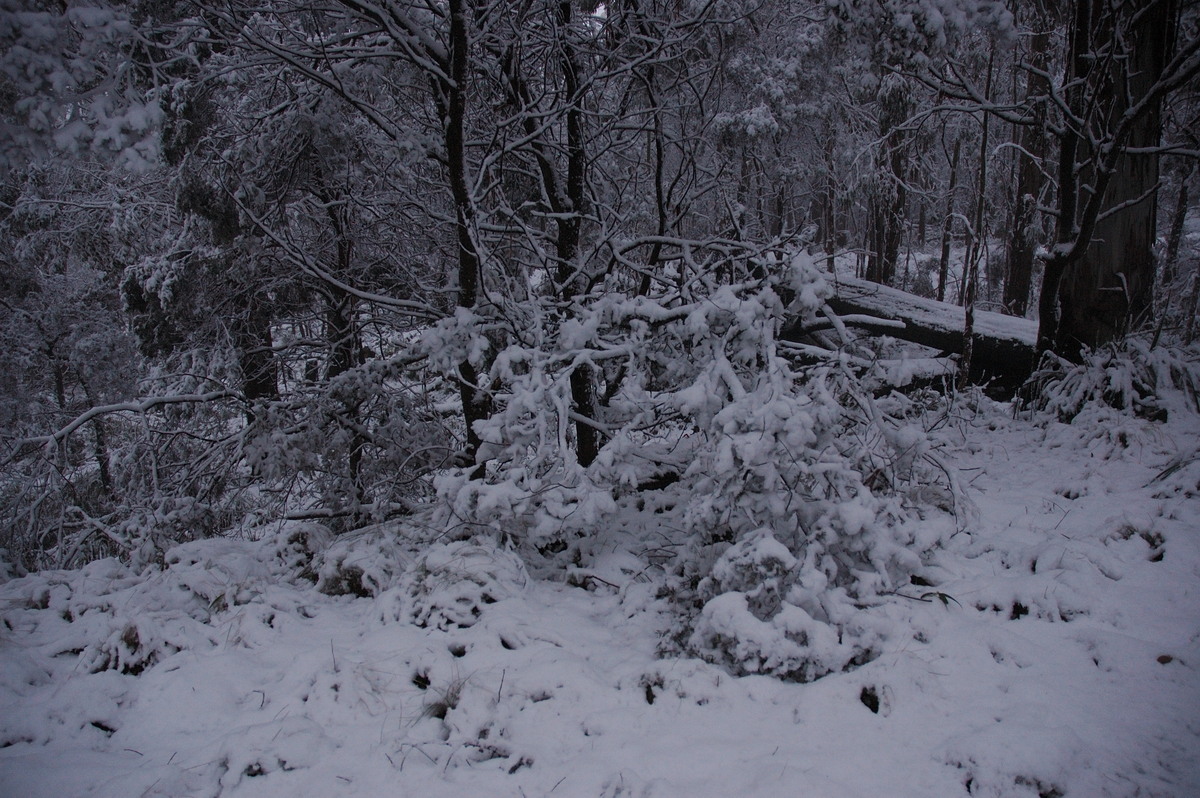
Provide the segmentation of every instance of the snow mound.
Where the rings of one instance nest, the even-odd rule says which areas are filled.
[[[425,543],[415,524],[331,538],[319,527],[289,526],[264,541],[202,540],[171,549],[161,564],[138,571],[111,559],[75,571],[41,571],[0,583],[0,794],[40,798],[379,796],[737,796],[771,798],[801,790],[820,796],[1189,796],[1200,794],[1200,660],[1196,470],[1200,416],[1147,423],[1145,442],[1111,459],[1049,423],[1032,423],[982,401],[972,408],[952,407],[934,433],[896,432],[893,446],[927,445],[971,485],[979,512],[956,526],[942,509],[887,529],[925,554],[895,570],[848,558],[878,588],[856,597],[807,564],[811,555],[774,524],[745,525],[735,538],[708,543],[687,637],[705,658],[661,652],[660,643],[672,630],[678,576],[664,574],[694,508],[678,491],[683,481],[620,499],[621,514],[580,543],[580,561],[551,580],[530,578],[517,555],[491,538]],[[370,595],[322,593],[317,584],[340,563],[361,567]],[[879,530],[866,515],[836,520],[841,529]],[[868,643],[872,657],[844,670]]]
[[[522,560],[513,553],[482,541],[458,541],[450,543],[433,544],[403,576],[397,589],[381,597],[383,619],[405,620],[423,628],[427,627],[442,630],[469,628],[478,622],[487,606],[521,594],[530,581]]]

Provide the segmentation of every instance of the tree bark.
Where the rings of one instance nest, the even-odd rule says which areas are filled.
[[[439,81],[435,87],[435,96],[440,96],[444,118],[444,135],[450,186],[455,209],[455,226],[458,254],[457,306],[471,310],[477,305],[481,270],[481,263],[474,239],[475,211],[469,188],[466,147],[466,105],[469,39],[467,27],[465,0],[448,0],[449,18],[449,65],[450,81]],[[475,461],[482,442],[474,426],[476,422],[484,420],[490,416],[490,402],[479,381],[474,365],[465,359],[458,366],[459,391],[466,430],[468,456]]]
[[[1043,335],[1059,355],[1077,361],[1084,347],[1094,348],[1120,337],[1149,318],[1155,273],[1153,250],[1157,205],[1158,155],[1128,152],[1127,148],[1154,148],[1161,137],[1161,102],[1150,102],[1131,124],[1125,116],[1132,103],[1148,96],[1164,69],[1173,46],[1176,6],[1172,0],[1160,0],[1144,8],[1109,8],[1106,0],[1078,0],[1073,24],[1070,80],[1081,81],[1090,95],[1090,113],[1082,117],[1092,125],[1084,130],[1068,128],[1063,152],[1081,156],[1068,164],[1081,178],[1072,198],[1062,194],[1059,225],[1073,225],[1060,240],[1074,238],[1072,258],[1064,253],[1056,267],[1054,292],[1059,317],[1051,335]],[[1099,142],[1087,134],[1098,124],[1111,134]],[[1120,57],[1098,58],[1096,54],[1112,50]],[[1085,203],[1084,186],[1087,192],[1085,212],[1077,218],[1075,210]],[[1047,283],[1050,279],[1053,259],[1047,265]]]
[[[348,295],[327,297],[325,315],[326,337],[331,349],[326,374],[326,381],[331,380],[362,363],[362,343],[355,315],[355,299]],[[341,411],[349,423],[350,438],[347,456],[347,476],[351,494],[352,513],[355,523],[359,521],[359,508],[369,502],[362,474],[362,455],[369,442],[359,429],[360,417],[360,407],[356,397],[351,394],[338,397]]]
[[[829,305],[838,315],[856,315],[904,321],[904,328],[887,327],[878,330],[883,334],[929,347],[944,353],[963,354],[965,342],[962,313],[952,305],[922,298],[894,289],[856,280],[841,280],[837,295],[829,298]],[[1028,376],[1036,338],[1036,323],[980,310],[974,319],[973,350],[969,380],[978,385],[989,380],[998,392],[1014,392]],[[780,336],[783,340],[803,341],[805,329],[786,325]]]
[[[1168,286],[1175,281],[1180,247],[1184,225],[1187,216],[1189,197],[1189,182],[1196,169],[1193,165],[1190,170],[1181,174],[1180,185],[1175,207],[1172,213],[1170,230],[1168,235],[1166,249],[1164,254],[1163,281],[1164,286]]]
[[[1043,126],[1044,113],[1038,106],[1029,108],[1034,118],[1021,131],[1020,148],[1007,258],[1003,305],[1011,315],[1024,316],[1028,310],[1034,263],[1039,242],[1039,229],[1036,223],[1038,201],[1045,183],[1043,163],[1048,153],[1048,138]],[[1037,98],[1049,96],[1051,85],[1045,72],[1048,66],[1050,41],[1049,30],[1039,29],[1032,37],[1030,43],[1031,70],[1026,84],[1026,103],[1033,106]]]
[[[565,298],[576,299],[572,284],[581,282],[574,277],[581,243],[581,230],[585,204],[586,154],[581,103],[580,68],[571,30],[572,14],[571,0],[562,0],[559,4],[559,21],[561,26],[562,48],[561,65],[564,83],[563,90],[568,104],[566,112],[567,156],[566,209],[559,222],[559,239],[557,243],[560,273],[558,283]],[[588,419],[594,418],[597,412],[593,368],[582,363],[571,372],[570,379],[572,402],[577,413]],[[576,458],[585,468],[595,460],[601,445],[598,432],[590,423],[580,420],[575,425]]]
[[[243,383],[243,393],[250,405],[260,401],[271,401],[279,399],[278,378],[278,368],[275,360],[269,313],[259,300],[251,298],[249,307],[244,309],[241,317],[235,320],[232,331],[238,353]]]
[[[945,301],[954,217],[954,203],[957,184],[958,169],[961,152],[961,138],[956,138],[950,166],[950,172],[945,211],[941,239],[941,251],[938,276],[937,295],[938,301]]]
[[[94,434],[93,447],[93,455],[97,464],[101,487],[106,495],[115,498],[115,494],[109,466],[107,435],[106,430],[101,419],[98,417],[92,420],[92,426]]]
[[[979,261],[983,258],[987,246],[985,222],[986,200],[988,176],[988,151],[990,140],[990,117],[985,113],[980,145],[979,172],[976,207],[973,223],[973,240],[970,253],[964,266],[963,289],[964,322],[962,360],[959,381],[960,391],[969,385],[974,347],[974,323]],[[994,51],[989,57],[986,82],[985,97],[990,98],[992,88],[994,57]]]
[[[903,124],[908,120],[909,102],[907,88],[899,84],[898,79],[885,79],[880,91],[880,112],[879,127],[882,144],[879,160],[876,168],[877,184],[872,202],[873,232],[866,276],[868,280],[883,284],[890,283],[894,278],[905,221],[907,156]]]
[[[1188,301],[1186,316],[1187,320],[1184,341],[1185,345],[1191,345],[1194,339],[1197,313],[1200,308],[1200,259],[1197,259],[1193,276],[1191,289]]]

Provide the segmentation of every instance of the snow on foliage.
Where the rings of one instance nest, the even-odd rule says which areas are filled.
[[[446,544],[435,544],[426,550],[413,569],[406,573],[401,588],[408,600],[407,619],[419,627],[429,627],[442,630],[471,627],[479,620],[486,606],[520,594],[529,580],[523,562],[515,555],[483,542],[458,541]]]
[[[981,28],[994,31],[1001,40],[1014,40],[1015,34],[1013,14],[998,0],[852,0],[830,0],[828,4],[837,22],[881,50],[890,63],[913,62],[921,66],[946,50],[956,37]]]
[[[683,508],[676,592],[682,627],[677,637],[684,648],[738,672],[762,672],[805,681],[871,658],[880,640],[867,610],[920,566],[921,555],[955,527],[950,511],[956,501],[921,427],[904,418],[906,400],[874,398],[843,366],[797,367],[788,361],[775,336],[786,317],[812,323],[824,310],[830,287],[807,254],[765,257],[766,277],[735,285],[713,286],[669,302],[604,295],[570,319],[558,321],[559,331],[499,351],[489,376],[505,403],[476,427],[491,461],[484,474],[466,470],[440,478],[439,493],[445,502],[433,526],[467,537],[487,529],[535,563],[590,567],[597,531],[630,514],[630,498],[657,484]],[[583,468],[573,455],[570,372],[585,363],[618,381],[599,420],[609,437],[592,466]],[[650,512],[641,512],[644,537],[655,522]],[[456,332],[457,349],[466,355],[472,347]],[[437,347],[450,343],[439,327]]]
[[[1165,415],[1172,410],[1200,412],[1200,362],[1192,352],[1168,347],[1151,347],[1138,338],[1130,336],[1120,342],[1085,352],[1082,364],[1073,364],[1051,353],[1045,356],[1040,368],[1030,379],[1030,384],[1036,391],[1032,406],[1068,424],[1087,408],[1105,407],[1128,414],[1151,418]]]
[[[926,522],[904,525],[923,552],[932,536],[946,538],[910,577],[860,610],[836,597],[828,606],[855,612],[840,626],[817,618],[802,597],[805,553],[765,522],[711,548],[695,592],[704,597],[688,629],[704,659],[655,651],[678,601],[653,596],[670,579],[649,563],[670,566],[692,504],[680,488],[694,478],[618,495],[614,512],[570,549],[581,561],[563,580],[529,578],[520,558],[483,533],[451,539],[422,519],[335,536],[317,523],[289,524],[259,541],[208,539],[177,546],[140,571],[108,558],[74,571],[40,571],[0,585],[0,792],[16,795],[383,795],[630,794],[775,796],[793,777],[832,795],[885,795],[899,783],[912,795],[1192,795],[1200,784],[1195,756],[1196,618],[1196,414],[1176,414],[1131,457],[1102,459],[1080,438],[1046,436],[1039,424],[979,399],[919,411],[881,403],[896,418],[908,418],[888,446],[922,445],[972,474],[982,515],[959,534],[945,535],[950,513],[925,508]],[[324,594],[319,581],[347,565],[362,566],[366,596]],[[803,685],[750,674],[778,673],[800,681],[858,656],[864,641],[876,641],[876,659]],[[836,523],[872,526],[866,514]],[[900,491],[900,504],[918,504],[912,492]]]
[[[816,369],[802,378],[778,361],[774,375],[766,375],[753,390],[715,413],[686,476],[695,499],[685,517],[694,542],[681,571],[683,597],[696,581],[694,601],[701,608],[685,647],[740,672],[764,672],[805,681],[870,658],[879,641],[864,610],[919,568],[921,554],[938,541],[938,536],[954,531],[953,518],[936,512],[924,521],[926,536],[918,540],[915,508],[905,505],[905,492],[937,483],[926,456],[931,443],[915,428],[885,417],[873,399],[855,387],[852,375],[837,369]]]
[[[137,96],[133,89],[132,65],[123,55],[138,39],[138,31],[127,10],[102,4],[47,6],[25,0],[4,0],[0,5],[0,76],[17,97],[8,104],[12,114],[24,127],[7,124],[0,140],[0,168],[18,161],[29,152],[43,154],[49,143],[66,152],[91,149],[113,151],[129,164],[144,167],[157,155],[151,131],[161,116],[155,104]]]
[[[1200,363],[1191,350],[1152,346],[1132,335],[1122,341],[1083,353],[1083,363],[1075,364],[1048,353],[1021,393],[1029,398],[1028,411],[1043,427],[1048,438],[1063,447],[1085,446],[1091,457],[1109,460],[1143,457],[1145,448],[1157,446],[1162,422],[1173,416],[1196,416],[1200,411]],[[1181,467],[1186,472],[1188,459],[1182,456]]]
[[[405,568],[411,564],[411,556],[394,534],[394,528],[389,525],[375,525],[338,536],[327,545],[317,547],[312,557],[311,572],[320,591],[329,595],[376,596],[393,586]]]

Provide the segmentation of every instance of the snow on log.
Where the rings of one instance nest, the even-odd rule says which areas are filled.
[[[877,330],[895,338],[919,344],[947,354],[961,354],[963,350],[964,309],[956,305],[919,297],[904,291],[853,278],[839,278],[835,284],[835,294],[827,302],[839,316],[869,316],[903,322],[904,326]],[[971,379],[976,382],[993,380],[1005,387],[1017,387],[1032,371],[1037,335],[1037,322],[978,309],[975,314],[975,343]],[[784,331],[783,338],[796,341],[809,332],[804,328]]]

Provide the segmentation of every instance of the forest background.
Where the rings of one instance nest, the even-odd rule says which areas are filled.
[[[918,421],[940,394],[989,378],[1069,421],[1088,397],[1158,418],[1160,387],[1193,382],[1199,259],[1186,225],[1196,197],[1200,7],[1191,2],[925,0],[518,2],[176,2],[44,4],[5,0],[0,24],[4,161],[0,221],[1,539],[10,569],[71,568],[112,555],[136,568],[161,567],[175,544],[215,536],[258,539],[293,521],[334,536],[401,520],[418,550],[432,540],[485,538],[549,572],[588,563],[595,529],[633,508],[682,507],[683,536],[652,561],[675,570],[682,647],[739,669],[807,680],[870,659],[880,633],[856,614],[916,572],[925,554],[968,522],[966,494]],[[959,351],[912,354],[895,319],[833,312],[839,274],[962,306]],[[1020,357],[979,365],[973,319],[983,310],[1038,322]],[[368,567],[308,574],[329,592],[372,593]],[[772,625],[765,641],[731,617]],[[323,546],[308,532],[295,545]]]

